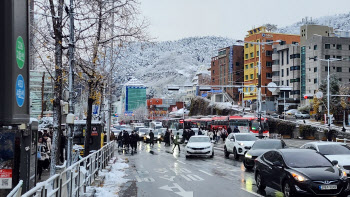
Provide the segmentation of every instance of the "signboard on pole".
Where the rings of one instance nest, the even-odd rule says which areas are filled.
[[[4,28],[0,32],[0,57],[1,61],[0,70],[0,91],[3,95],[0,99],[0,122],[3,124],[20,124],[29,122],[29,82],[28,45],[29,41],[28,32],[28,1],[11,0],[9,1],[0,1],[0,7],[2,15],[0,22],[0,26]]]
[[[12,187],[12,169],[0,169],[0,189],[11,189]]]

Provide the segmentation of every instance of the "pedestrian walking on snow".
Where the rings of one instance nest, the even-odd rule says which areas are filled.
[[[178,149],[180,153],[180,147],[179,143],[180,145],[179,132],[177,132],[177,133],[174,140],[174,146],[172,151],[174,151],[175,147],[178,146]]]

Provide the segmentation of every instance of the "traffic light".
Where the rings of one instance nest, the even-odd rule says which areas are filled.
[[[313,99],[315,97],[312,95],[304,95],[304,99]]]

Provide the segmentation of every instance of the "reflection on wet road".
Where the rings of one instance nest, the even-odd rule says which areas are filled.
[[[151,147],[148,144],[140,143],[138,147],[138,153],[132,155],[129,153],[119,152],[120,157],[124,157],[128,158],[130,167],[127,178],[134,184],[128,183],[119,194],[121,196],[129,196],[132,194],[127,191],[138,191],[132,196],[182,196],[186,197],[197,196],[222,196],[260,196],[279,197],[284,195],[280,192],[268,188],[263,192],[259,192],[255,184],[254,171],[246,171],[241,161],[234,160],[233,157],[226,159],[221,151],[215,150],[215,154],[214,158],[192,158],[186,159],[184,152],[186,147],[182,146],[180,152],[176,149],[172,153],[172,147],[166,147],[162,144],[158,143]]]

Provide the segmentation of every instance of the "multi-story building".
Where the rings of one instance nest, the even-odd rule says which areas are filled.
[[[278,108],[279,112],[282,112],[284,103],[284,99],[286,98],[285,109],[294,104],[296,108],[300,101],[300,46],[296,43],[294,44],[283,45],[279,44],[273,45],[273,49],[272,60],[273,61],[272,68],[272,82],[279,86],[288,86],[292,89],[289,90],[282,88],[277,89],[274,93],[273,91],[272,94],[275,97],[274,101],[278,103]]]
[[[276,43],[265,45],[257,45],[249,43],[245,43],[244,48],[244,84],[252,86],[249,88],[247,87],[243,89],[244,93],[244,100],[248,100],[253,101],[257,99],[257,91],[256,87],[258,84],[258,68],[260,52],[261,47],[261,55],[260,59],[261,65],[261,85],[266,87],[268,83],[272,81],[272,63],[273,65],[272,56],[273,52],[272,47],[273,44],[279,44],[276,42]],[[262,26],[248,31],[248,35],[244,39],[245,42],[270,42],[280,41],[284,44],[295,44],[300,42],[300,35],[284,34],[269,32]],[[265,88],[261,88],[262,99],[268,101],[273,101],[272,93]]]
[[[340,82],[345,84],[350,82],[350,38],[332,37],[328,37],[315,35],[306,40],[304,46],[301,46],[301,91],[302,101],[305,94],[313,94],[318,91],[319,88],[322,81],[327,79],[328,67],[328,61],[321,61],[320,59],[326,60],[332,58],[339,59],[343,61],[334,61],[330,62],[330,74],[338,77]],[[306,104],[304,100],[301,104]]]
[[[243,46],[239,45],[234,45],[229,47],[223,48],[218,50],[218,56],[212,57],[211,66],[209,70],[211,74],[211,80],[210,85],[223,85],[221,86],[230,85],[241,85],[243,81]],[[227,93],[234,101],[240,101],[240,97],[239,95],[238,88],[228,87],[222,87],[223,91]]]

